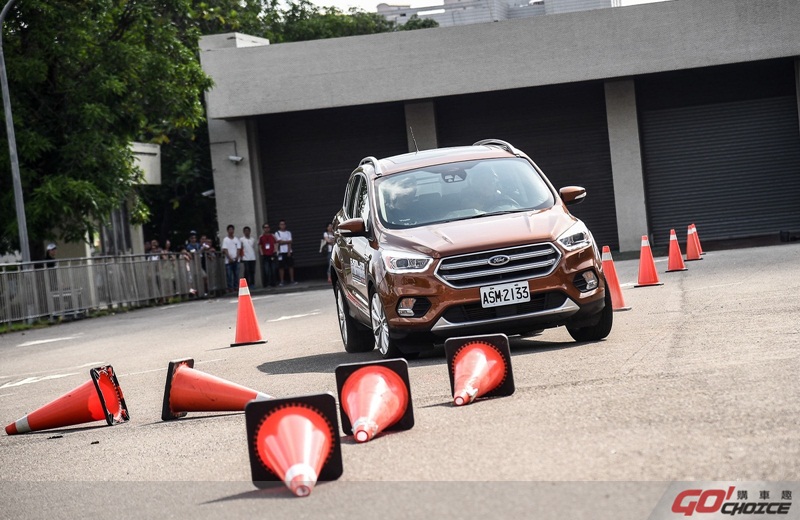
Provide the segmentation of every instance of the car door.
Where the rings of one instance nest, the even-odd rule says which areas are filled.
[[[353,258],[359,257],[354,252],[354,246],[358,244],[357,237],[348,236],[337,232],[336,236],[338,255],[338,259],[341,263],[341,282],[345,297],[350,307],[361,315],[362,320],[368,320],[369,306],[364,302],[362,287],[363,285],[358,267],[362,264]],[[362,187],[366,185],[366,181],[362,174],[354,174],[351,178],[347,189],[342,213],[345,220],[358,217],[356,209]],[[355,273],[352,266],[356,266]]]
[[[349,264],[350,262],[350,269],[352,297],[358,301],[358,308],[364,313],[366,318],[369,319],[369,305],[368,282],[369,263],[372,255],[372,251],[369,242],[369,238],[364,236],[351,237]],[[371,231],[370,226],[371,222],[370,217],[369,191],[368,180],[363,175],[359,175],[360,180],[357,185],[352,208],[352,217],[363,219],[368,235]]]

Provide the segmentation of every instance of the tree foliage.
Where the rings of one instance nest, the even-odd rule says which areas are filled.
[[[358,35],[435,26],[435,22],[412,19],[402,28],[376,14],[353,10],[345,14],[335,8],[321,8],[305,0],[294,0],[282,9],[276,0],[19,0],[10,11],[3,28],[3,46],[8,73],[32,258],[40,257],[42,241],[57,238],[69,241],[83,240],[105,222],[110,213],[126,201],[132,201],[132,220],[147,223],[146,232],[164,239],[175,229],[182,236],[192,227],[207,233],[216,229],[213,201],[199,195],[213,186],[207,130],[204,120],[203,92],[212,85],[198,63],[198,40],[201,35],[236,31],[267,38],[273,43]],[[4,125],[0,132],[0,251],[18,248],[18,232]],[[134,166],[130,143],[134,141],[158,143],[162,150],[162,187],[139,187],[142,173]]]
[[[198,65],[195,49],[200,32],[195,25],[182,23],[190,13],[190,2],[183,0],[99,1],[51,0],[24,0],[15,5],[6,20],[3,37],[23,186],[29,237],[32,245],[56,236],[69,241],[81,240],[123,202],[133,196],[134,219],[145,220],[149,211],[135,196],[135,187],[141,182],[141,173],[132,162],[131,141],[167,142],[169,133],[194,128],[204,117],[199,95],[212,84]],[[0,159],[4,167],[0,182],[0,220],[5,244],[16,244],[17,234],[7,146],[3,146]]]

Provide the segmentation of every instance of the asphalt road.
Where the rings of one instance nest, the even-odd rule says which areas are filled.
[[[331,291],[321,290],[276,295],[254,294],[255,310],[268,344],[233,348],[237,303],[235,297],[138,310],[21,333],[0,335],[0,420],[4,426],[88,380],[88,368],[109,362],[116,370],[132,417],[128,423],[109,427],[94,423],[52,431],[0,437],[0,518],[148,517],[171,518],[351,518],[355,517],[406,518],[423,514],[439,517],[647,518],[672,480],[800,481],[800,243],[779,246],[710,252],[682,273],[665,273],[666,258],[656,258],[663,287],[633,288],[638,260],[615,262],[630,311],[615,313],[615,326],[607,341],[575,344],[564,329],[549,330],[534,339],[511,339],[516,394],[453,408],[442,348],[409,363],[416,424],[412,430],[383,435],[361,446],[342,438],[344,473],[339,481],[319,484],[307,499],[294,498],[283,488],[257,490],[251,483],[243,413],[194,413],[179,421],[161,422],[160,413],[167,362],[172,359],[194,357],[197,369],[279,397],[337,390],[333,371],[338,364],[379,358],[377,352],[351,356],[342,351]]]

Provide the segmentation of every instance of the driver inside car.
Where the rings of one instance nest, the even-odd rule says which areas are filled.
[[[502,194],[499,188],[499,181],[495,172],[491,170],[482,169],[469,172],[467,179],[469,186],[465,188],[463,197],[464,203],[464,209],[469,208],[473,209],[478,213],[490,212],[505,209],[514,209],[517,205],[514,200],[509,197]]]
[[[416,181],[410,176],[405,176],[397,182],[392,183],[392,185],[387,187],[387,195],[388,203],[386,207],[386,217],[389,223],[397,225],[413,225],[416,221],[412,211],[412,206],[417,194]]]

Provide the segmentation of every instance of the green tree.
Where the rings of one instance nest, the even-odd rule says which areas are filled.
[[[428,28],[434,28],[439,26],[438,22],[432,19],[428,18],[419,18],[417,14],[415,14],[410,17],[406,23],[397,27],[397,30],[412,30]]]
[[[133,220],[146,221],[148,209],[136,195],[135,187],[141,182],[141,173],[133,164],[130,143],[135,140],[166,143],[170,134],[195,128],[204,118],[200,94],[212,84],[199,67],[195,46],[200,33],[196,24],[185,23],[192,12],[189,0],[94,1],[48,0],[23,0],[13,7],[3,29],[4,48],[10,87],[31,249],[46,239],[58,237],[70,241],[81,240],[123,202],[133,197]],[[1,146],[0,157],[3,173],[0,177],[0,246],[15,246],[19,244],[7,146]],[[33,250],[32,257],[42,256],[40,251]]]

